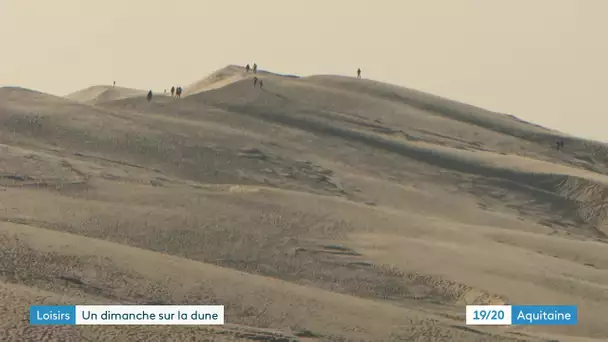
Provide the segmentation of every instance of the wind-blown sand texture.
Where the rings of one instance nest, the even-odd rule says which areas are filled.
[[[604,341],[608,333],[608,217],[608,149],[604,144],[566,136],[564,152],[555,151],[554,140],[562,134],[507,116],[412,90],[369,80],[335,76],[290,77],[260,71],[265,89],[253,88],[251,73],[231,65],[190,86],[181,99],[160,96],[147,103],[144,91],[97,86],[63,98],[19,88],[0,88],[0,288],[1,340],[122,341],[541,341]],[[29,326],[28,306],[42,304],[224,304],[227,325],[219,327],[141,326]],[[464,327],[465,304],[579,304],[580,324],[566,327]]]

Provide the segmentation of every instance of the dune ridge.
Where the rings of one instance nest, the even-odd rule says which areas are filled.
[[[94,104],[141,96],[145,95],[147,91],[122,87],[108,86],[99,85],[97,86],[93,86],[76,92],[66,95],[68,99],[88,104]]]

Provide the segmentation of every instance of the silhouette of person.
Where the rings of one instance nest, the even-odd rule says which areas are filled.
[[[115,87],[116,81],[113,81],[113,87]]]
[[[153,94],[151,90],[150,90],[147,95],[147,101],[150,102],[152,98]]]
[[[177,87],[177,97],[180,98],[181,98],[182,89],[181,86],[179,87]]]
[[[561,138],[557,138],[556,141],[556,150],[559,151],[563,149],[564,145],[564,140]]]
[[[250,65],[248,63],[245,68],[247,73],[249,73],[250,69]]]
[[[254,87],[256,87],[258,79],[257,77],[258,76],[254,77],[253,82]]]
[[[255,63],[254,62],[253,69],[254,74],[257,73],[257,64]]]
[[[361,70],[362,69],[358,68],[357,73],[357,78],[361,78]]]
[[[259,84],[260,82],[260,88],[263,88],[263,80],[260,80]]]
[[[173,85],[170,90],[171,92],[171,96],[173,97],[175,93],[175,88]]]

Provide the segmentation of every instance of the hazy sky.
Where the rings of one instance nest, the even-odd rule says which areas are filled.
[[[121,86],[162,91],[174,84],[185,86],[228,64],[258,63],[261,69],[302,75],[319,74],[354,74],[358,66],[363,70],[363,76],[430,92],[497,111],[506,112],[565,132],[608,141],[604,90],[608,90],[607,0],[318,0],[287,1],[283,0],[163,0],[0,0],[0,85],[16,85],[58,95],[63,95],[92,85],[116,83]]]

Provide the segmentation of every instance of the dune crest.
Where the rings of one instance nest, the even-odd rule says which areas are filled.
[[[200,80],[189,85],[184,88],[184,96],[195,95],[199,93],[221,88],[222,88],[246,79],[256,77],[268,77],[291,78],[300,78],[294,75],[286,75],[275,73],[265,70],[258,70],[256,75],[251,71],[247,74],[245,67],[234,65],[229,65],[214,72],[210,75]]]
[[[121,87],[98,85],[99,86],[94,86],[66,95],[66,98],[71,100],[88,104],[94,104],[141,96],[146,94],[145,90],[134,89]]]
[[[231,65],[213,72],[211,75],[189,85],[184,88],[184,96],[191,95],[206,91],[223,87],[230,84],[246,78],[247,76],[245,69],[242,67]]]

